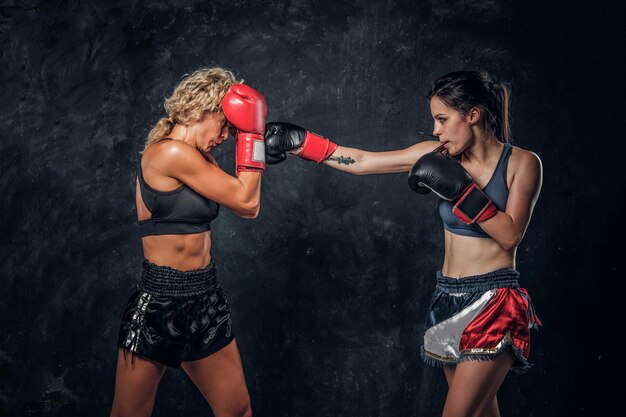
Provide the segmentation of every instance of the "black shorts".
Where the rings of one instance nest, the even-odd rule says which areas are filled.
[[[141,279],[133,290],[122,318],[117,345],[134,355],[177,369],[183,361],[193,361],[209,356],[227,345],[234,339],[230,314],[230,308],[224,292],[217,282],[213,261],[207,267],[192,271],[181,271],[144,261]]]

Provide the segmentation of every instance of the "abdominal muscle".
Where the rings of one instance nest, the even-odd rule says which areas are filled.
[[[445,230],[445,254],[442,269],[442,274],[447,277],[458,278],[483,274],[504,268],[515,268],[515,248],[508,250],[503,249],[496,241],[490,238],[480,238],[458,235]]]
[[[209,264],[211,260],[210,250],[211,248],[211,231],[201,233],[182,235],[164,235],[146,236],[142,238],[144,257],[149,261],[157,265],[168,266],[172,268],[185,271],[203,268]]]

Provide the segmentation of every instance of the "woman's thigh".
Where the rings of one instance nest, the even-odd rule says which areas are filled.
[[[137,356],[132,357],[130,352],[125,352],[121,347],[118,352],[118,358],[116,374],[115,391],[111,414],[111,417],[140,416],[149,416],[152,411],[158,385],[167,367]]]
[[[449,388],[443,413],[443,417],[454,416],[464,416],[468,417],[490,415],[497,410],[496,395],[515,358],[511,351],[507,350],[493,360],[487,361],[468,361],[460,363],[453,372],[446,372]],[[496,410],[492,410],[495,405]]]
[[[183,362],[181,366],[201,392],[210,405],[216,417],[247,416],[251,415],[250,406],[250,400],[242,365],[240,354],[235,339],[230,344],[209,356],[199,360]]]

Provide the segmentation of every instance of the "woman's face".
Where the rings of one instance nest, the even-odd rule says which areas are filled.
[[[470,116],[464,116],[457,110],[447,105],[436,96],[431,98],[430,103],[431,114],[434,120],[433,134],[439,137],[439,140],[448,151],[449,155],[457,155],[465,150],[468,146],[473,137],[472,124],[470,121]]]
[[[223,141],[227,139],[229,134],[229,125],[223,113],[221,112],[207,112],[201,120],[189,126],[189,128],[195,140],[196,146],[198,149],[204,152],[208,152],[212,149],[220,145]]]

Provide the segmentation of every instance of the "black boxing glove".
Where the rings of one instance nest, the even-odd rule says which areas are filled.
[[[266,148],[266,152],[265,156],[266,164],[271,165],[277,164],[284,161],[287,157],[285,152],[281,152],[277,154],[268,154],[267,151],[267,146]]]
[[[284,122],[271,122],[266,125],[265,138],[266,162],[269,164],[275,164],[284,161],[287,153],[295,155],[303,159],[320,163],[328,159],[337,148],[338,145],[328,139],[314,133],[308,131],[302,127],[292,124]]]
[[[489,197],[478,187],[469,174],[457,160],[438,151],[434,151],[427,154],[417,160],[409,174],[409,185],[416,193],[425,194],[432,191],[441,198],[454,203],[453,213],[466,224],[487,220],[497,214],[497,209]]]

